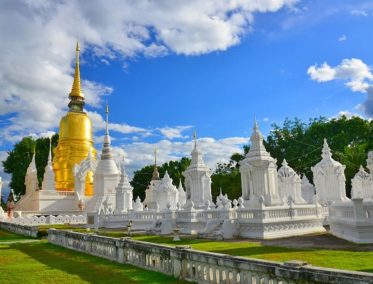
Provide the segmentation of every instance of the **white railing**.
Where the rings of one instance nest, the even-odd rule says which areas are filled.
[[[53,215],[50,215],[46,216],[23,216],[12,218],[10,218],[3,221],[10,223],[23,225],[34,226],[38,225],[59,224],[86,224],[86,216],[84,215],[59,215],[55,216]]]
[[[38,235],[38,227],[32,226],[27,226],[18,224],[14,224],[6,222],[0,222],[0,228],[4,229],[11,232],[22,235],[36,238]]]
[[[319,205],[318,206],[302,205],[295,205],[291,207],[284,206],[282,207],[266,207],[258,209],[243,208],[237,210],[237,219],[240,221],[260,220],[264,219],[271,220],[280,220],[307,217],[326,217],[328,213],[328,209]]]
[[[356,283],[363,284],[373,282],[373,274],[315,267],[297,262],[280,263],[268,261],[252,259],[199,251],[184,247],[172,247],[133,240],[126,238],[119,239],[52,229],[48,230],[48,239],[51,243],[121,263],[126,263],[146,269],[157,271],[186,280],[201,283],[230,283],[234,284],[243,283],[283,283]]]

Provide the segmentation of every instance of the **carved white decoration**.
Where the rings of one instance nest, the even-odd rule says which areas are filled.
[[[312,203],[316,192],[315,189],[314,185],[310,183],[306,175],[303,175],[301,183],[301,194],[303,199],[308,203]]]
[[[29,165],[26,172],[25,181],[26,190],[25,195],[27,195],[39,189],[38,182],[37,174],[37,170],[35,162],[35,154],[34,152],[32,159],[32,160]]]
[[[211,176],[212,172],[205,164],[203,158],[202,152],[198,148],[197,141],[195,137],[194,149],[191,153],[192,158],[190,166],[183,173],[185,178],[186,196],[186,200],[192,200],[195,208],[202,208],[206,207],[206,201],[212,203],[211,186]]]
[[[97,165],[96,169],[94,173],[94,194],[92,198],[87,202],[86,211],[89,212],[93,212],[102,211],[102,208],[105,208],[103,202],[107,200],[107,203],[110,203],[113,207],[116,203],[116,194],[115,189],[118,185],[120,173],[113,158],[112,154],[111,145],[108,127],[108,110],[106,113],[106,129],[102,151],[101,158]]]
[[[278,174],[278,185],[280,196],[283,200],[288,198],[290,196],[295,204],[302,204],[306,203],[304,199],[302,198],[301,193],[301,179],[296,173],[288,164],[284,158],[282,165],[278,171],[277,176]]]
[[[324,143],[322,151],[322,160],[311,169],[313,173],[313,177],[316,189],[316,192],[319,198],[321,204],[325,204],[329,202],[338,201],[347,201],[348,199],[346,195],[345,184],[345,176],[344,174],[345,166],[338,162],[333,159],[331,151],[327,143],[327,139],[324,139]]]
[[[98,162],[97,161],[92,155],[91,148],[90,148],[86,159],[83,160],[79,165],[75,165],[74,170],[75,186],[75,190],[82,198],[85,194],[85,191],[86,177],[89,172],[95,173],[97,166]]]
[[[272,158],[265,148],[263,142],[263,137],[260,132],[256,120],[254,123],[253,132],[251,136],[251,146],[249,151],[240,163],[240,167],[242,191],[242,196],[245,201],[245,207],[250,206],[254,207],[259,206],[258,201],[261,196],[263,196],[265,205],[268,206],[278,205],[282,203],[279,195],[277,181],[277,172],[276,159]]]
[[[360,166],[360,168],[352,180],[352,184],[351,197],[354,198],[373,198],[373,183],[372,176],[368,173],[366,172],[362,166]]]
[[[116,214],[125,212],[132,209],[133,195],[132,190],[133,192],[133,188],[129,183],[127,174],[125,170],[125,166],[124,161],[122,161],[121,166],[121,171],[120,180],[118,185],[116,188],[116,203],[115,212]]]
[[[43,178],[42,186],[42,190],[46,190],[55,191],[55,175],[53,170],[52,161],[52,156],[51,149],[52,147],[50,142],[49,154],[48,157],[48,161],[46,166],[45,168],[45,172]]]

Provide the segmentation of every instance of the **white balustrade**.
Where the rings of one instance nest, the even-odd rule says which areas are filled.
[[[200,283],[269,283],[273,284],[280,283],[307,283],[312,282],[335,283],[371,283],[373,279],[372,274],[314,267],[308,265],[304,266],[297,266],[268,261],[245,258],[193,250],[187,247],[172,247],[132,240],[128,238],[115,239],[96,235],[50,229],[48,233],[48,239],[51,243],[75,250],[98,256],[122,263],[128,263],[145,269],[157,271],[183,279]]]

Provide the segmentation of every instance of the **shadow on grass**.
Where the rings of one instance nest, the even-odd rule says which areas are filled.
[[[43,243],[33,244],[13,244],[8,247],[18,250],[39,262],[49,267],[49,269],[55,269],[69,274],[76,275],[81,279],[93,283],[187,283],[157,272],[140,269],[130,265],[120,264],[101,258],[73,251],[44,242]]]

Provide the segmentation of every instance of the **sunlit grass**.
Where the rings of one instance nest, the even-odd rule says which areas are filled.
[[[291,248],[271,246],[267,246],[263,245],[259,242],[239,240],[241,241],[220,241],[192,238],[194,237],[183,237],[181,242],[173,242],[172,237],[152,236],[146,236],[134,236],[133,239],[161,244],[174,245],[189,245],[194,249],[199,250],[245,257],[255,258],[282,262],[292,260],[302,260],[316,266],[359,271],[373,272],[373,251],[333,250],[312,248]]]
[[[104,259],[73,251],[47,243],[46,241],[40,241],[36,243],[0,244],[0,283],[33,283],[37,284],[42,283],[139,283],[187,283],[157,272],[140,269],[130,265],[126,265],[113,262]]]

